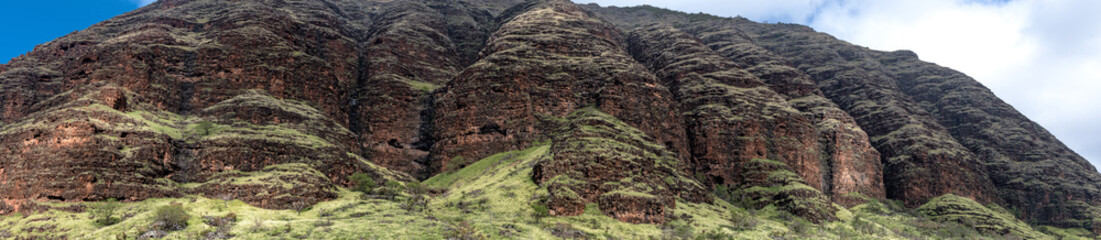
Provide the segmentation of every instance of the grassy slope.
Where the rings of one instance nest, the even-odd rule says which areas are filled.
[[[969,227],[954,223],[938,223],[892,204],[874,201],[837,212],[841,220],[820,225],[806,223],[770,206],[760,210],[746,210],[718,200],[715,205],[685,203],[678,201],[674,219],[665,225],[629,224],[604,216],[592,203],[581,216],[534,218],[530,204],[548,193],[531,180],[531,170],[535,162],[548,157],[549,144],[542,144],[525,150],[495,154],[458,171],[441,174],[424,182],[428,187],[448,189],[445,193],[431,197],[427,210],[409,211],[402,209],[409,195],[399,197],[395,200],[368,199],[361,193],[340,189],[340,198],[320,203],[300,213],[290,210],[272,210],[257,208],[239,201],[226,202],[196,196],[174,199],[154,199],[124,204],[120,215],[127,216],[123,222],[108,227],[95,227],[88,213],[76,213],[54,210],[26,216],[18,215],[0,217],[0,238],[46,236],[81,239],[112,239],[123,235],[132,238],[141,234],[151,222],[153,209],[175,202],[183,204],[191,216],[188,229],[171,233],[166,239],[187,239],[200,236],[215,228],[202,223],[202,216],[224,216],[232,212],[239,216],[230,233],[239,239],[300,238],[323,239],[442,239],[461,222],[467,222],[479,235],[494,239],[553,239],[564,233],[579,232],[595,239],[615,237],[623,239],[638,239],[672,237],[698,237],[728,239],[760,239],[772,237],[795,239],[904,239],[915,237],[925,239],[943,239],[967,236],[979,239],[1003,239],[1001,235],[986,235]],[[1042,231],[1062,236],[1082,235],[1084,230],[1041,227]],[[1052,238],[1039,232],[1032,232],[1037,238]],[[48,203],[60,207],[76,204]]]

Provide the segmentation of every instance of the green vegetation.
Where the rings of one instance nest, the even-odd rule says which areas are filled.
[[[365,173],[357,173],[350,176],[349,179],[352,182],[353,186],[351,190],[361,192],[365,194],[372,194],[377,184],[373,178],[369,175]]]
[[[182,204],[177,203],[173,203],[168,205],[162,206],[156,209],[152,219],[153,220],[152,225],[154,229],[173,231],[182,230],[188,227],[188,220],[190,217],[187,211],[183,208]]]
[[[939,222],[954,222],[987,233],[1009,235],[1032,239],[1038,238],[1043,235],[1025,223],[1017,219],[1008,211],[996,205],[984,206],[970,199],[950,194],[948,194],[930,200],[916,210],[921,214]]]
[[[214,124],[212,122],[208,121],[200,121],[195,128],[195,134],[197,134],[201,136],[207,136],[211,134],[211,130],[214,128]]]
[[[94,223],[98,226],[107,226],[112,225],[122,220],[115,216],[117,211],[121,205],[116,199],[112,198],[106,201],[97,203],[89,203],[90,207],[88,210],[89,214],[94,218]]]
[[[548,193],[533,182],[530,176],[534,162],[548,157],[550,145],[540,145],[527,149],[490,156],[453,173],[446,184],[436,178],[436,183],[447,191],[437,195],[423,194],[427,202],[423,209],[408,210],[404,205],[409,203],[415,188],[396,182],[384,185],[402,188],[395,197],[397,201],[365,198],[362,192],[338,188],[339,198],[319,203],[302,211],[261,209],[233,199],[227,205],[224,200],[194,196],[172,199],[155,199],[121,204],[115,215],[128,217],[113,225],[97,227],[90,212],[45,211],[25,216],[0,216],[0,225],[9,226],[14,238],[43,238],[47,236],[86,239],[110,239],[120,236],[137,237],[149,231],[152,224],[167,219],[183,220],[183,229],[166,233],[165,239],[203,238],[219,232],[238,239],[300,238],[321,239],[345,238],[360,239],[440,239],[450,236],[479,236],[488,239],[556,239],[560,236],[585,236],[591,239],[643,239],[670,236],[693,239],[766,239],[774,237],[793,239],[950,239],[962,236],[973,239],[1005,239],[1007,235],[978,231],[966,225],[950,221],[942,222],[906,210],[895,204],[873,200],[849,209],[837,208],[838,220],[821,224],[804,222],[772,205],[752,211],[716,198],[715,204],[678,202],[667,225],[659,225],[623,223],[604,215],[596,204],[589,204],[581,215],[568,217],[549,216],[549,211],[538,199]],[[1036,238],[1049,240],[1053,236],[1088,236],[1088,231],[1080,229],[1062,229],[1044,226]],[[63,209],[71,203],[41,203]],[[53,227],[49,232],[32,231],[42,227]],[[189,216],[209,216],[197,219]],[[505,163],[495,165],[482,163]]]

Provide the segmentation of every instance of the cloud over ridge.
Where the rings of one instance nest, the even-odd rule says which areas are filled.
[[[1101,43],[1101,8],[1101,1],[1087,0],[936,0],[914,1],[840,0],[788,0],[766,1],[742,0],[687,0],[677,1],[577,0],[580,4],[594,2],[602,5],[631,6],[645,4],[688,12],[703,12],[721,16],[742,16],[759,22],[779,22],[804,24],[855,44],[886,51],[906,49],[916,52],[921,59],[958,70],[978,80],[1015,108],[1050,131],[1070,147],[1097,166],[1101,166],[1101,130],[1101,97],[1095,96],[1101,88]]]

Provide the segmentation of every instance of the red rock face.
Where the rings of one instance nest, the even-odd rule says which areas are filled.
[[[625,222],[638,223],[663,223],[675,207],[677,197],[692,202],[711,202],[710,197],[702,185],[688,177],[685,164],[663,146],[655,143],[653,138],[617,119],[594,108],[585,108],[571,114],[561,122],[553,136],[550,157],[539,161],[533,168],[533,180],[548,191],[550,195],[544,201],[554,216],[574,216],[582,213],[587,203],[597,203],[601,211],[610,216]]]
[[[738,67],[744,69],[759,78],[775,91],[783,96],[791,106],[797,109],[814,124],[818,137],[819,156],[826,167],[820,176],[825,184],[822,190],[830,195],[833,200],[844,205],[852,206],[863,202],[859,197],[845,197],[851,193],[859,193],[872,198],[885,198],[885,192],[883,184],[879,152],[871,146],[867,135],[850,115],[824,96],[814,83],[812,78],[800,70],[790,66],[787,60],[755,44],[743,33],[736,29],[721,25],[701,25],[687,29],[698,34],[703,42],[707,42],[709,47],[737,63]]]
[[[832,175],[834,158],[827,158],[827,148],[823,147],[815,127],[805,114],[796,109],[781,95],[773,91],[758,78],[705,46],[695,37],[670,27],[656,25],[637,29],[632,32],[628,40],[635,57],[648,65],[675,91],[683,109],[690,109],[685,115],[688,121],[690,141],[693,155],[698,162],[695,168],[715,185],[725,185],[738,188],[781,186],[794,183],[806,184],[819,191],[785,192],[774,196],[766,194],[756,197],[770,199],[762,202],[782,204],[789,198],[827,198],[822,192],[833,193],[833,182],[829,179],[851,177]],[[815,221],[833,218],[833,208],[827,205],[822,207],[791,206],[787,210]],[[760,170],[761,175],[747,175],[748,166],[761,159],[773,159],[785,166]],[[798,181],[769,181],[772,172],[791,170],[798,175]],[[881,198],[883,185],[874,186]],[[839,188],[858,188],[853,184]],[[838,198],[849,192],[837,194]],[[868,192],[875,196],[875,191]]]
[[[880,72],[879,63],[861,52],[860,48],[846,44],[827,36],[801,27],[764,25],[742,21],[729,21],[759,45],[792,61],[795,66],[813,78],[824,94],[853,116],[863,129],[871,136],[872,144],[882,155],[884,167],[883,178],[888,198],[905,200],[910,207],[920,205],[930,198],[948,193],[971,197],[981,202],[1000,202],[982,163],[969,151],[957,142],[927,112],[912,101],[894,85],[894,80]],[[853,62],[866,63],[867,67],[856,67]],[[942,177],[927,178],[934,175]]]
[[[595,18],[575,5],[562,1],[550,1],[545,3],[535,2],[506,11],[502,24],[489,40],[483,53],[487,56],[465,70],[449,84],[437,101],[435,124],[439,141],[433,148],[435,171],[444,171],[457,169],[474,160],[499,152],[522,149],[536,141],[546,139],[547,128],[539,122],[551,118],[561,118],[578,109],[591,105],[642,130],[684,158],[687,154],[682,121],[677,115],[670,93],[628,55],[620,44],[620,33],[610,24]]]
[[[452,79],[464,65],[469,64],[470,58],[477,53],[469,49],[479,49],[487,34],[483,28],[489,24],[488,12],[471,10],[462,5],[429,6],[422,3],[410,1],[398,1],[385,6],[371,30],[371,39],[366,42],[366,77],[361,84],[361,92],[355,102],[356,130],[360,136],[360,142],[373,162],[396,170],[418,174],[423,177],[430,172],[426,167],[430,147],[436,142],[432,134],[434,113],[432,92]],[[446,21],[444,12],[451,18],[467,21]]]
[[[334,198],[351,174],[363,172],[380,181],[408,181],[458,169],[486,156],[550,141],[551,153],[535,165],[532,178],[550,194],[541,200],[558,216],[581,214],[588,203],[596,203],[605,214],[632,223],[664,223],[677,201],[710,202],[709,190],[743,190],[744,196],[815,221],[833,220],[833,202],[852,207],[867,197],[897,199],[916,207],[931,198],[950,193],[1018,209],[1022,217],[1038,223],[1097,230],[1101,217],[1101,175],[1085,160],[973,80],[957,72],[918,60],[912,52],[875,52],[796,25],[752,23],[746,20],[661,12],[651,9],[582,7],[563,0],[528,1],[506,0],[439,1],[163,0],[48,43],[0,68],[0,214],[48,209],[38,201],[96,201],[113,197],[127,201],[194,194],[219,198],[235,198],[266,208],[284,208]],[[628,37],[601,16],[627,30],[642,26]],[[655,21],[678,27],[648,26]]]
[[[940,124],[944,125],[949,133],[986,163],[990,177],[1006,204],[1020,210],[1021,217],[1045,224],[1088,229],[1098,232],[1101,206],[1101,177],[1094,167],[1037,124],[1029,120],[976,81],[956,71],[918,60],[916,54],[906,51],[870,53],[885,65],[887,74],[896,79],[900,89],[932,113]],[[1094,219],[1092,224],[1080,219]]]
[[[347,131],[350,94],[359,76],[359,42],[366,38],[353,19],[343,17],[340,9],[317,2],[279,2],[163,1],[45,44],[8,65],[0,76],[3,130],[0,136],[5,154],[0,157],[0,165],[20,167],[3,170],[7,183],[0,187],[0,198],[13,200],[4,211],[19,208],[24,199],[76,201],[93,201],[111,198],[138,200],[153,197],[171,197],[189,193],[211,196],[230,194],[262,207],[285,208],[292,202],[314,202],[334,197],[333,187],[347,182],[346,176],[356,172],[369,172],[381,177],[396,177],[376,169],[357,156],[356,137]],[[191,189],[178,188],[177,183],[200,182],[202,187]],[[250,177],[270,180],[266,183],[250,183],[235,180]]]

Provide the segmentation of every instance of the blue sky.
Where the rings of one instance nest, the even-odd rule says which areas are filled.
[[[0,29],[3,29],[0,38],[0,63],[7,63],[10,59],[29,52],[37,45],[47,42],[75,31],[82,30],[96,23],[135,9],[153,1],[125,0],[37,0],[33,1],[5,1],[0,9]]]
[[[826,0],[574,0],[580,3],[596,2],[602,5],[631,6],[646,4],[689,12],[704,12],[722,16],[743,16],[755,21],[805,24],[853,43],[881,50],[909,49],[915,51],[922,59],[961,71],[975,78],[1034,121],[1038,122],[1095,165],[1101,165],[1101,99],[1101,20],[1101,1],[1091,0]],[[148,4],[153,0],[42,0],[38,1],[6,1],[0,11],[1,32],[0,41],[0,63],[32,50],[34,46]]]

